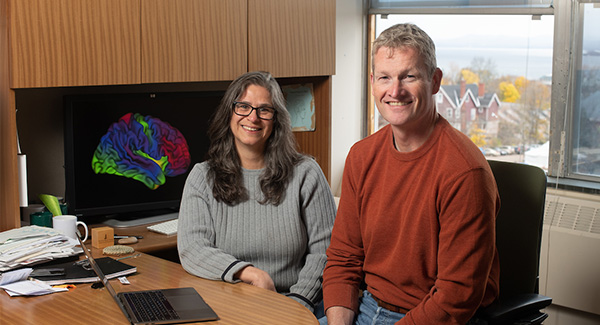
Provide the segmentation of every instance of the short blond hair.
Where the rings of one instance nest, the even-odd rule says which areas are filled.
[[[435,50],[435,44],[428,34],[417,26],[411,23],[402,23],[390,27],[382,32],[373,43],[371,56],[372,62],[372,68],[374,71],[375,59],[375,55],[380,48],[385,47],[391,50],[406,48],[413,48],[424,58],[424,62],[426,66],[428,77],[431,78],[436,70],[437,66]]]

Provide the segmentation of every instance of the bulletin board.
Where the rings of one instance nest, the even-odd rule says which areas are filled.
[[[283,92],[286,100],[288,110],[290,114],[292,125],[292,130],[295,132],[315,131],[315,102],[312,82],[305,84],[287,85],[282,87]]]

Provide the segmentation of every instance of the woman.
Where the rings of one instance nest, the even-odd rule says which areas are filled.
[[[208,132],[211,138],[208,160],[195,166],[188,177],[183,194],[178,225],[178,249],[182,265],[187,272],[203,278],[231,282],[240,281],[284,294],[298,301],[313,312],[322,299],[321,278],[326,261],[325,251],[329,244],[335,213],[335,203],[326,179],[315,161],[298,153],[282,91],[274,78],[268,72],[249,72],[234,80],[226,92],[211,122]]]

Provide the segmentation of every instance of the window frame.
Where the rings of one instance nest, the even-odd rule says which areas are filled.
[[[578,0],[571,2],[564,0],[559,0],[556,5],[553,57],[551,108],[551,115],[550,126],[553,131],[550,135],[550,145],[548,179],[549,183],[558,187],[570,189],[589,189],[594,191],[584,191],[596,193],[600,188],[600,176],[578,174],[572,171],[573,144],[574,132],[575,98],[578,87],[574,72],[581,61],[582,36],[582,19],[584,5],[592,3],[599,4],[600,0]]]

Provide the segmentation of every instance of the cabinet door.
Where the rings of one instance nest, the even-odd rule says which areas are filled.
[[[232,80],[247,70],[247,0],[142,0],[142,83]]]
[[[248,0],[249,29],[248,34],[249,43],[248,60],[248,70],[268,70],[276,77],[289,77],[308,76],[331,75],[335,74],[335,0]]]
[[[140,0],[11,0],[9,8],[10,26],[11,88],[125,84],[140,83]]]

